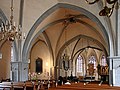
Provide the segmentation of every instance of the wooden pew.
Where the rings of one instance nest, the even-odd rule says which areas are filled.
[[[0,85],[0,90],[5,90],[6,89],[13,90],[11,82],[1,82]]]
[[[39,81],[26,81],[25,84],[25,90],[45,90],[43,86],[43,83]]]
[[[50,80],[50,87],[56,87],[56,81],[54,80]]]
[[[26,81],[25,84],[25,90],[34,90],[34,84],[30,81]]]
[[[25,86],[25,82],[12,82],[12,86],[13,90],[24,90]]]
[[[38,90],[37,88],[33,88],[36,86],[32,84],[34,83],[30,82],[3,82],[1,83],[0,84],[0,90]]]
[[[59,86],[55,88],[49,88],[49,90],[120,90],[120,87],[112,87],[107,84],[103,84],[100,86],[97,84],[90,84],[84,85],[84,83],[73,83],[70,85],[65,85]]]

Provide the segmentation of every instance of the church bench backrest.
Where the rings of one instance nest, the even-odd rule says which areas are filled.
[[[16,90],[24,90],[25,84],[24,82],[13,82],[12,85],[13,89]]]
[[[12,90],[12,86],[11,82],[1,82],[0,85],[0,90],[3,89],[10,88],[8,89]]]

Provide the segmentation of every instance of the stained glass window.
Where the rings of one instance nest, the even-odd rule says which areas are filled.
[[[106,60],[105,55],[102,55],[101,61],[100,62],[101,66],[106,66],[107,64]]]
[[[82,72],[83,70],[83,59],[81,55],[79,55],[77,59],[77,66],[76,64],[77,68],[77,72]]]
[[[89,63],[95,64],[94,65],[94,69],[96,69],[96,59],[94,55],[90,56],[88,64]]]

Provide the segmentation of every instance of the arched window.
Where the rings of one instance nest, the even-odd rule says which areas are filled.
[[[80,54],[77,58],[77,65],[76,63],[77,68],[77,72],[83,72],[83,59],[81,55]]]
[[[106,55],[102,55],[102,57],[100,61],[100,65],[102,66],[106,66],[107,64],[107,62],[105,56]]]
[[[94,69],[96,69],[96,59],[94,55],[92,55],[91,57],[90,55],[89,62],[87,63],[91,64],[89,63],[94,64]]]

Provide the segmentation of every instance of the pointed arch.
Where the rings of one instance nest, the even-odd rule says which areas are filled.
[[[88,11],[80,7],[73,5],[63,3],[59,3],[55,5],[44,13],[45,14],[42,14],[34,24],[30,30],[27,37],[26,38],[25,42],[24,43],[22,53],[22,57],[23,61],[26,61],[28,57],[31,45],[29,44],[32,42],[31,39],[32,41],[31,37],[34,32],[40,23],[48,16],[57,9],[60,8],[66,8],[74,10],[79,11],[86,15],[88,17],[93,21],[97,23],[99,24],[97,25],[101,28],[103,35],[106,37],[104,37],[107,42],[107,43],[109,47],[109,40],[108,35],[104,27],[97,17]],[[44,30],[40,30],[42,34],[43,31]]]

